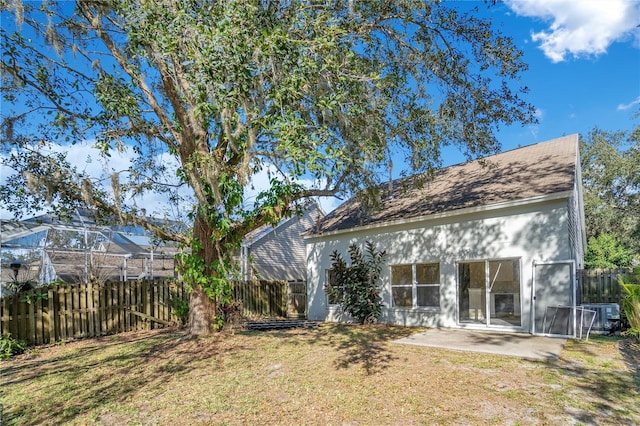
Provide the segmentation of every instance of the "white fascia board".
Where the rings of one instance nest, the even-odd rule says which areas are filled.
[[[396,225],[402,225],[428,221],[490,211],[541,203],[569,198],[574,191],[570,190],[561,192],[528,198],[487,205],[477,206],[427,215],[418,216],[410,218],[382,222],[373,224],[309,235],[304,236],[304,240],[309,240],[319,238],[368,230],[388,227]]]
[[[579,143],[576,152],[576,162],[575,191],[576,193],[580,218],[581,223],[580,230],[582,234],[582,244],[583,252],[586,253],[587,249],[586,222],[584,204],[584,190],[582,181],[581,158],[580,160]]]

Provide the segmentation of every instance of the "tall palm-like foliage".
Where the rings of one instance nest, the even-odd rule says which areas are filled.
[[[625,283],[621,277],[618,278],[620,286],[624,289],[626,295],[622,301],[622,308],[630,327],[628,333],[630,334],[640,341],[640,284]]]

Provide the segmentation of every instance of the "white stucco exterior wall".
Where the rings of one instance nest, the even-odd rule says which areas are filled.
[[[324,289],[327,269],[331,268],[330,255],[335,249],[348,259],[348,246],[354,242],[364,249],[365,241],[373,241],[379,250],[386,250],[387,256],[383,269],[382,294],[385,307],[380,321],[401,325],[437,327],[458,327],[457,262],[505,259],[518,259],[520,264],[520,306],[523,326],[515,328],[525,332],[530,330],[533,262],[566,260],[575,258],[569,239],[569,213],[567,197],[552,199],[547,198],[518,205],[478,209],[471,211],[415,220],[410,223],[399,223],[333,233],[332,235],[315,235],[307,237],[307,262],[308,316],[309,320],[347,320],[335,306],[329,306]],[[440,308],[407,309],[392,307],[390,280],[390,264],[440,262]]]

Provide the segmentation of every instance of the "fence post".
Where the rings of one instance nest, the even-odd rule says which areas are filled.
[[[73,312],[72,308],[73,304],[73,300],[72,289],[70,285],[65,285],[64,289],[63,310],[62,310],[64,317],[64,340],[73,338]]]
[[[125,316],[124,295],[124,286],[125,282],[120,282],[117,287],[117,291],[116,312],[117,316],[116,333],[128,331],[125,327],[125,322],[124,318]]]
[[[79,300],[78,307],[80,313],[79,318],[80,323],[79,326],[79,333],[80,337],[88,337],[88,316],[87,295],[89,288],[89,283],[84,283],[79,287],[78,296]]]
[[[36,314],[36,344],[40,344],[44,343],[44,332],[45,328],[44,313],[44,307],[45,301],[44,295],[46,294],[43,289],[39,289],[39,296],[36,301],[37,305],[35,310]]]
[[[52,343],[56,341],[55,324],[56,324],[54,306],[54,292],[53,288],[49,288],[47,292],[48,309],[47,313],[48,323],[48,338],[49,339],[45,338],[45,343]]]
[[[82,284],[76,286],[72,286],[72,292],[73,302],[72,306],[74,329],[73,334],[73,338],[79,338],[83,337],[82,327],[83,323],[82,312],[82,289],[85,284],[81,283]]]
[[[95,337],[95,299],[94,284],[92,280],[88,285],[87,294],[87,316],[89,324],[88,325],[88,337]]]
[[[133,331],[133,319],[134,315],[130,312],[135,309],[132,302],[132,293],[135,293],[135,286],[130,284],[126,286],[125,291],[125,296],[124,294],[125,299],[124,303],[128,310],[125,313],[125,327],[127,331]]]
[[[113,291],[114,283],[110,282],[108,286],[106,284],[104,290],[104,299],[103,303],[104,315],[104,325],[103,332],[108,335],[111,332],[113,324],[113,314],[112,310],[113,302]]]
[[[622,300],[622,296],[621,287],[619,284],[618,279],[618,275],[624,274],[626,271],[619,269],[616,272],[612,285],[612,291],[613,299],[616,301],[620,301]]]
[[[4,334],[8,332],[10,325],[9,309],[7,302],[8,298],[6,296],[0,299],[0,333]]]
[[[21,303],[27,303],[28,307],[27,321],[24,322],[27,324],[27,334],[25,337],[26,340],[35,344],[36,342],[36,317],[35,313],[34,304],[36,303],[35,290],[31,290],[26,293],[24,301]]]
[[[143,281],[143,285],[145,285],[145,312],[148,316],[152,316],[152,294],[153,286],[147,281]],[[152,322],[147,319],[145,326],[147,330],[152,328]]]
[[[98,336],[103,335],[106,328],[105,303],[105,293],[106,283],[102,283],[102,285],[98,286],[97,291],[98,295],[97,300],[97,311],[98,315],[97,318]]]
[[[150,279],[150,287],[153,292],[153,303],[151,307],[151,316],[161,319],[159,302],[160,304],[159,293],[159,287],[156,280]],[[154,322],[150,323],[151,328],[159,328]]]
[[[586,270],[587,283],[588,287],[588,298],[589,296],[588,302],[591,302],[593,297],[593,275],[594,275],[591,270]]]

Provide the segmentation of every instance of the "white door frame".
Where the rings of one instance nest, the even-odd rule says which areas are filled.
[[[523,296],[525,288],[525,282],[523,278],[524,270],[522,257],[506,257],[500,258],[487,257],[487,258],[458,260],[455,262],[456,272],[456,280],[455,284],[456,294],[456,325],[473,328],[477,327],[499,329],[506,329],[520,331],[526,331],[526,326],[524,323]],[[517,261],[519,273],[518,276],[519,285],[518,308],[520,312],[520,325],[507,326],[491,324],[491,299],[489,263],[497,261]],[[460,265],[465,263],[484,263],[485,277],[485,313],[486,317],[483,323],[465,323],[460,320],[460,280],[459,269]]]
[[[564,337],[575,337],[576,333],[577,320],[576,311],[577,293],[576,289],[577,285],[576,272],[576,262],[573,258],[568,260],[546,261],[540,261],[534,260],[532,264],[532,281],[531,304],[531,311],[530,315],[531,319],[531,334],[536,335]],[[536,333],[535,325],[536,289],[536,265],[552,265],[554,264],[567,264],[571,265],[571,278],[570,278],[572,289],[572,302],[571,302],[573,321],[573,335],[559,335],[546,333],[540,332]]]

